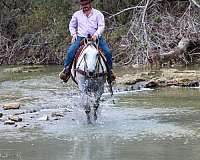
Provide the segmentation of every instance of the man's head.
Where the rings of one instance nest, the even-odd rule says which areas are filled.
[[[86,12],[89,11],[91,8],[91,0],[80,0],[80,3],[81,7],[85,13]]]

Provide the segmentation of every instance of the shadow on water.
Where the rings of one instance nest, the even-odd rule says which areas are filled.
[[[36,112],[22,114],[23,122],[18,123],[18,126],[7,126],[0,122],[0,155],[7,154],[7,156],[25,160],[96,160],[167,160],[198,160],[200,156],[200,148],[199,144],[200,132],[199,124],[200,120],[200,108],[199,103],[200,89],[174,88],[169,88],[154,90],[146,90],[118,93],[114,94],[114,103],[109,94],[104,94],[101,104],[99,113],[100,117],[96,123],[92,125],[87,125],[85,114],[81,104],[79,93],[77,88],[70,80],[68,84],[62,84],[57,77],[59,68],[52,68],[52,70],[46,69],[38,73],[26,73],[20,78],[21,73],[16,73],[14,78],[5,77],[1,79],[0,84],[0,103],[6,103],[19,101],[22,105],[20,110],[9,111],[2,111],[5,116],[18,112],[36,110]],[[64,115],[56,120],[51,116],[53,112],[60,112]],[[39,121],[38,119],[44,115],[49,115],[49,121]],[[25,123],[27,127],[22,127]]]

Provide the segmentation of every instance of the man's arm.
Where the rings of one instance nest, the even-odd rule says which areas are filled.
[[[103,34],[105,27],[105,23],[104,16],[101,12],[100,14],[98,14],[97,18],[98,28],[96,32],[95,31],[94,36],[98,37],[97,38],[101,35],[102,35],[102,32]]]
[[[69,25],[69,30],[71,34],[71,36],[78,34],[76,33],[77,31],[76,32],[77,28],[77,24],[78,25],[76,16],[74,15],[76,14],[74,14],[71,19]]]

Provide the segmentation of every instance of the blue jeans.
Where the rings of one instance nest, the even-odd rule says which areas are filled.
[[[83,38],[84,40],[84,37],[77,37],[76,41],[72,44],[71,45],[68,49],[67,51],[67,55],[64,61],[64,68],[65,68],[70,65],[73,61],[75,57],[76,52],[79,48],[80,43]],[[106,42],[102,36],[99,39],[99,46],[102,50],[105,55],[106,58],[108,63],[109,69],[112,69],[112,55],[108,46]]]

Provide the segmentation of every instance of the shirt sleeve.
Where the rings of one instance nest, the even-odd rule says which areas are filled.
[[[104,16],[101,12],[99,15],[98,13],[97,20],[98,26],[97,30],[94,34],[95,36],[100,37],[104,31],[105,27],[105,23]]]
[[[72,35],[76,34],[77,27],[78,21],[77,23],[77,18],[75,14],[74,13],[70,21],[69,26],[69,30],[71,34]]]

